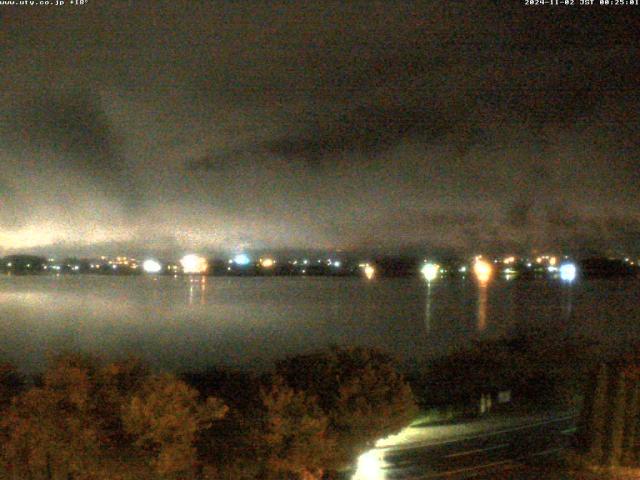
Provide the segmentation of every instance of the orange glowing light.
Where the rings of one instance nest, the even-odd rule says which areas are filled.
[[[270,268],[274,266],[276,262],[272,259],[270,258],[260,259],[261,266],[265,268]]]
[[[481,259],[477,259],[473,267],[474,273],[477,279],[481,283],[486,283],[490,280],[493,273],[493,269],[492,265],[488,262]]]

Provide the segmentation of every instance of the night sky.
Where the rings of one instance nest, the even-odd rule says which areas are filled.
[[[524,253],[534,250],[638,253],[640,246],[640,7],[527,7],[521,2],[314,2],[138,2],[90,0],[84,7],[0,7],[0,253],[21,252],[81,253],[220,251],[247,249],[304,249],[395,252],[403,250]]]

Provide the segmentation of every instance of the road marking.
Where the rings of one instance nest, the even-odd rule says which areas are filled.
[[[450,476],[462,473],[472,472],[477,470],[481,470],[497,466],[509,464],[516,465],[512,460],[505,460],[503,461],[498,461],[476,466],[463,468],[441,472],[429,474],[425,476],[417,477],[415,478],[420,479],[427,479]]]
[[[577,429],[576,427],[572,427],[561,431],[562,434],[565,435],[570,435],[574,433],[576,433]]]
[[[509,444],[500,444],[500,445],[483,448],[475,449],[462,452],[454,453],[455,454],[446,455],[445,458],[452,458],[459,457],[481,452],[495,450],[505,448],[509,446]]]

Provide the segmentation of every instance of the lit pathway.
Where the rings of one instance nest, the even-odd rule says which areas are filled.
[[[415,423],[401,432],[377,442],[376,447],[359,458],[357,469],[351,476],[351,480],[375,480],[462,479],[487,475],[490,479],[492,471],[516,468],[524,462],[556,454],[568,445],[575,430],[575,417],[565,412],[564,414],[545,414],[525,416],[506,416],[435,426],[421,426]]]

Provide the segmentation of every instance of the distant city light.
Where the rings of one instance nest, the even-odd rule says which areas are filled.
[[[335,261],[333,261],[333,266],[337,268],[339,268],[341,265],[341,261],[337,260]]]
[[[440,266],[437,264],[431,263],[427,263],[421,268],[421,272],[427,282],[430,282],[434,280],[438,277],[440,270]]]
[[[261,266],[265,268],[270,268],[274,266],[276,262],[276,261],[270,258],[264,258],[266,259],[261,259],[260,262]]]
[[[148,259],[143,262],[143,270],[148,273],[156,273],[161,272],[162,268],[161,264],[157,261],[152,259]]]
[[[459,272],[462,273],[466,273],[467,271],[467,267],[465,266],[463,266],[459,268]]]
[[[243,253],[235,256],[233,260],[237,265],[245,266],[249,264],[251,261],[248,255]]]
[[[487,283],[490,279],[492,275],[493,271],[493,267],[492,267],[491,263],[481,259],[477,259],[474,264],[473,269],[477,279],[481,283]]]
[[[370,280],[375,276],[375,268],[372,266],[368,264],[366,264],[364,268],[364,273],[367,279]]]
[[[511,264],[515,262],[515,257],[513,256],[512,256],[505,258],[503,261],[504,264]]]
[[[549,265],[554,266],[557,264],[557,258],[554,256],[553,256],[549,258]]]
[[[193,254],[188,254],[183,257],[180,261],[184,273],[189,274],[201,274],[206,272],[208,267],[206,259],[197,255]]]
[[[574,281],[577,275],[577,268],[575,264],[571,263],[565,263],[560,266],[559,271],[561,280],[566,282],[570,282]]]

